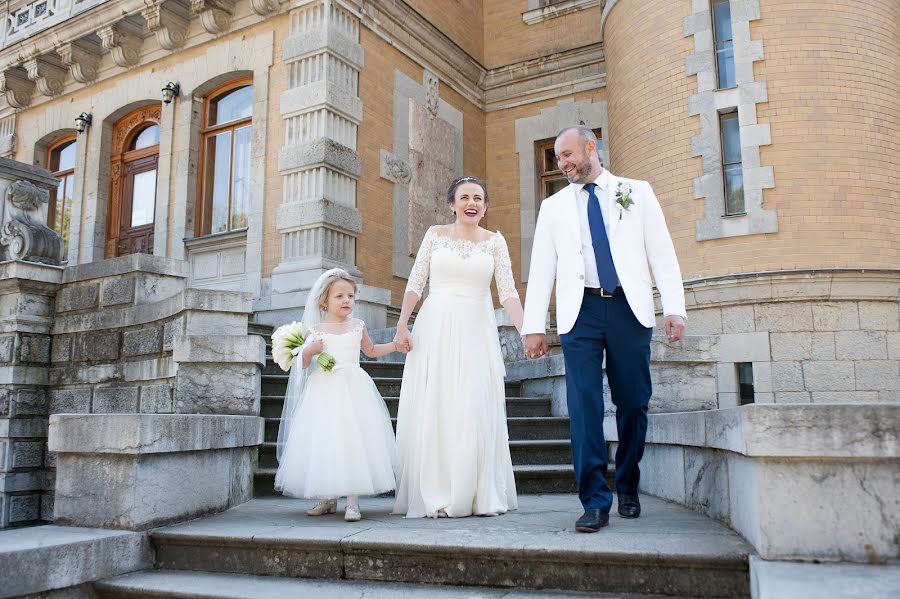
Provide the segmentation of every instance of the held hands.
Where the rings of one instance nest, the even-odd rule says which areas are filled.
[[[403,327],[398,327],[393,341],[396,346],[396,350],[405,353],[412,351],[412,341],[411,334],[405,326]]]
[[[305,352],[309,356],[320,354],[324,351],[324,341],[320,338],[312,342],[308,345],[307,344]]]
[[[534,359],[542,356],[548,354],[548,345],[546,339],[546,335],[542,333],[533,333],[524,336],[523,344],[525,356],[530,359]]]
[[[667,339],[670,343],[679,341],[684,337],[685,329],[685,320],[679,315],[669,315],[665,317],[665,332]]]

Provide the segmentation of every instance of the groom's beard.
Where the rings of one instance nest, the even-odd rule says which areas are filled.
[[[567,178],[570,183],[580,184],[592,182],[591,173],[591,164],[585,155],[585,161],[576,167],[574,175],[570,176],[567,172]]]

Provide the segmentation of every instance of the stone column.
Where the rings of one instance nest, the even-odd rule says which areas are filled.
[[[52,490],[53,479],[47,468],[47,367],[50,360],[53,301],[62,278],[62,269],[55,265],[61,257],[61,237],[46,226],[46,204],[56,181],[48,171],[0,157],[0,261],[0,333],[0,528],[49,519],[52,504],[49,494]]]
[[[284,134],[284,145],[279,155],[278,168],[283,177],[283,199],[277,215],[277,226],[281,239],[281,262],[272,272],[270,309],[282,314],[261,317],[276,322],[299,315],[298,309],[305,303],[305,293],[323,271],[336,267],[343,268],[359,279],[363,277],[356,265],[356,240],[362,229],[362,216],[356,206],[357,183],[362,171],[361,159],[357,151],[357,131],[362,118],[362,104],[358,96],[359,73],[363,66],[363,49],[359,42],[360,20],[347,4],[338,0],[312,0],[290,13],[290,36],[283,43],[282,58],[288,70],[287,90],[281,94],[280,103]],[[370,328],[384,327],[386,320],[384,306],[390,300],[386,290],[364,287],[359,290],[357,315],[368,319]]]

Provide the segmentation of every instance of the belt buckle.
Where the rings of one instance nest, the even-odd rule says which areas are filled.
[[[606,292],[606,290],[602,287],[599,288],[600,293],[600,297],[605,298],[610,298],[614,297],[613,294]]]

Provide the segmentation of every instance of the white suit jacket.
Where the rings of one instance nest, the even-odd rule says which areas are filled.
[[[648,182],[617,177],[604,170],[595,193],[605,206],[604,217],[611,220],[607,226],[612,256],[620,283],[630,307],[640,323],[649,328],[655,325],[655,313],[650,268],[660,293],[664,314],[686,316],[682,277],[671,239],[658,201]],[[543,201],[536,224],[524,310],[523,334],[546,333],[546,316],[554,281],[556,285],[556,303],[558,334],[566,334],[574,326],[583,300],[585,271],[582,249],[577,196],[579,186],[571,184]],[[633,204],[626,210],[615,202],[615,193],[619,182],[630,185]]]

